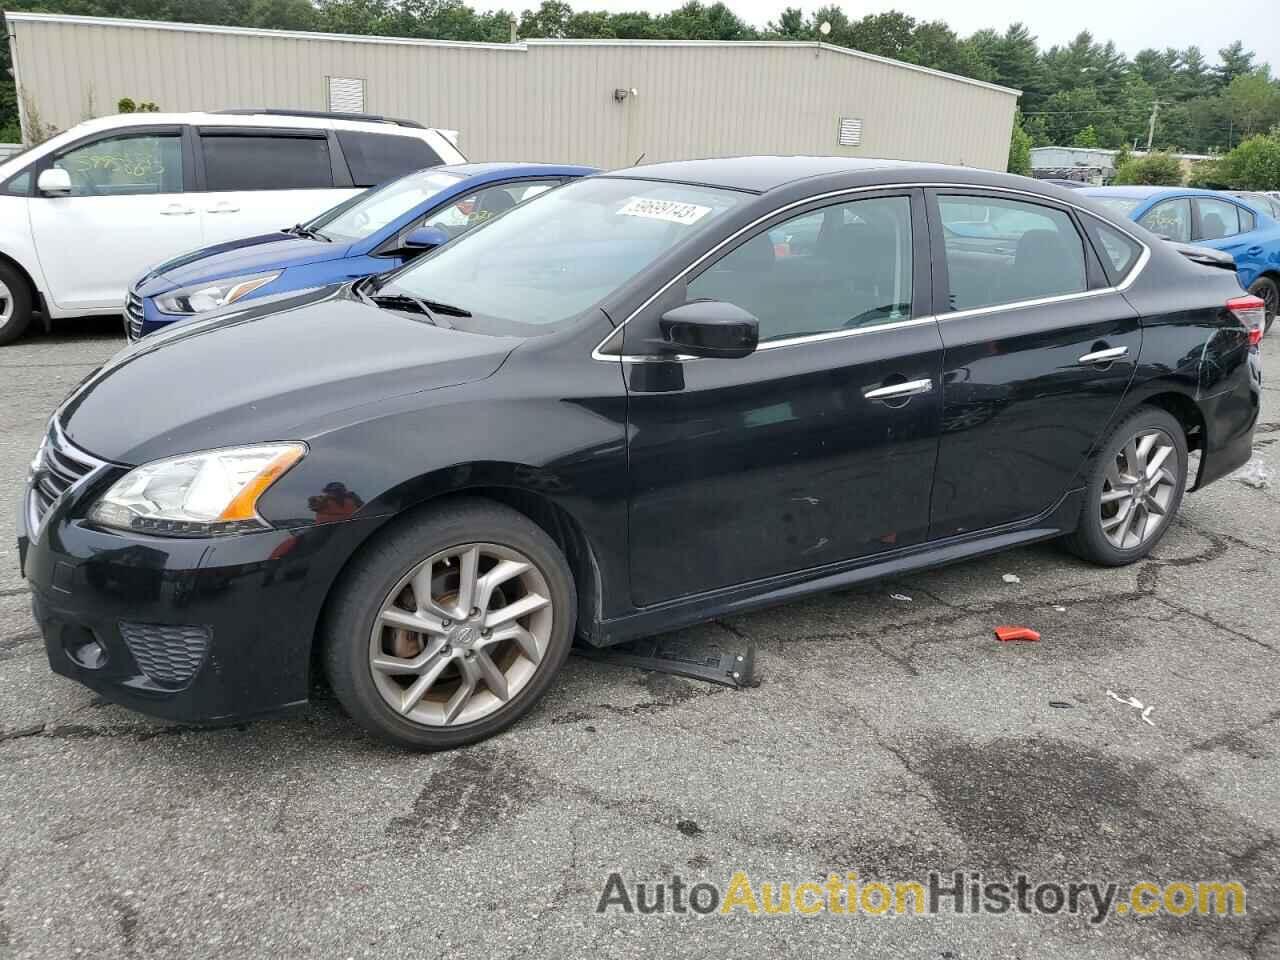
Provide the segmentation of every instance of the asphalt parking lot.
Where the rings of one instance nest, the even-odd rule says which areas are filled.
[[[743,692],[573,658],[548,697],[511,732],[473,748],[430,757],[402,753],[371,742],[324,697],[300,715],[218,730],[172,727],[123,711],[49,672],[18,571],[12,524],[27,464],[53,406],[121,343],[116,319],[79,321],[0,350],[0,856],[0,957],[193,957],[836,956],[909,958],[1280,957],[1280,699],[1280,397],[1271,380],[1250,470],[1191,496],[1152,560],[1121,570],[1094,569],[1047,545],[707,625],[694,631],[727,644],[757,643],[762,685]],[[1019,916],[644,916],[594,912],[607,878],[727,882],[737,869],[757,878],[821,882],[831,873],[894,882],[954,871],[1039,880],[1237,880],[1248,888],[1248,915],[1228,918]],[[1041,643],[998,644],[990,632],[999,623],[1028,624],[1044,634]],[[1150,706],[1149,721],[1107,692]],[[1276,336],[1263,361],[1280,370]]]

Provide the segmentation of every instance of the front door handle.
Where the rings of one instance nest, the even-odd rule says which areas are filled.
[[[1110,363],[1127,355],[1128,350],[1127,346],[1112,347],[1088,353],[1078,358],[1078,363],[1084,365]]]
[[[873,389],[864,393],[864,397],[869,400],[885,400],[898,399],[931,392],[933,388],[932,379],[920,379],[897,383]]]
[[[1260,246],[1251,246],[1246,250],[1246,254],[1253,257],[1260,256],[1264,252],[1264,248]]]
[[[195,214],[194,208],[184,207],[178,204],[171,204],[160,211],[161,215],[172,216],[183,216]]]

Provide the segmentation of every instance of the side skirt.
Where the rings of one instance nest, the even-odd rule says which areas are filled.
[[[1019,546],[1060,537],[1074,530],[1079,519],[1084,489],[1070,490],[1056,505],[1038,517],[978,532],[903,548],[896,551],[727,588],[646,607],[620,617],[598,622],[586,638],[594,646],[602,647],[673,630],[726,615],[742,613],[873,580],[930,569]]]

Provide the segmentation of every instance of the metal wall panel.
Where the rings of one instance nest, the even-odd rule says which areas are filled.
[[[461,131],[460,146],[472,159],[574,161],[614,168],[635,162],[745,153],[800,153],[901,158],[1005,169],[1017,92],[817,44],[530,41],[512,45],[460,44],[172,25],[75,17],[10,14],[20,88],[45,122],[63,129],[89,116],[111,113],[120,97],[154,101],[167,112],[253,106],[327,109],[326,77],[363,78],[367,110]],[[863,120],[860,145],[840,146],[836,127],[841,116]],[[629,91],[619,103],[614,89]]]

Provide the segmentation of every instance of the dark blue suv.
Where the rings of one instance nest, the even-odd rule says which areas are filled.
[[[130,340],[242,300],[342,282],[391,270],[477,225],[568,180],[598,172],[590,167],[523,163],[469,163],[421,170],[360,194],[310,221],[281,231],[207,247],[160,264],[141,278],[129,291],[126,306],[126,331]]]

